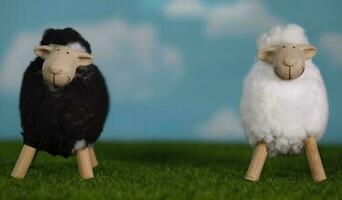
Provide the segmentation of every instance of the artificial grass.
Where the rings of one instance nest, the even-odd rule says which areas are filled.
[[[17,142],[0,142],[0,199],[125,199],[173,199],[177,200],[186,199],[201,199],[205,200],[216,199],[308,199],[312,200],[319,199],[342,199],[342,146],[320,146],[321,154],[328,178],[326,182],[318,183],[313,182],[304,155],[285,157],[269,158],[266,162],[264,170],[260,181],[256,183],[245,181],[244,176],[250,160],[252,150],[248,145],[228,144],[200,143],[157,142],[149,143],[125,143],[103,142],[98,143],[95,148],[100,165],[95,169],[95,179],[83,181],[79,176],[75,157],[65,158],[52,156],[40,151],[25,179],[21,180],[13,179],[10,174],[21,149],[21,144]]]

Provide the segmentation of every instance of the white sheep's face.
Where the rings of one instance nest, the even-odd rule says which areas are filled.
[[[291,80],[296,79],[301,76],[304,72],[305,68],[305,60],[310,59],[316,54],[316,48],[310,45],[303,45],[287,43],[284,43],[279,45],[273,46],[260,50],[257,54],[258,59],[259,59],[273,65],[274,73],[280,78],[284,80]]]
[[[34,53],[38,56],[44,59],[44,64],[43,62],[42,70],[43,78],[47,83],[56,87],[63,87],[67,85],[72,81],[75,76],[76,71],[78,67],[83,66],[91,65],[93,61],[93,57],[89,54],[85,52],[71,48],[72,47],[61,45],[43,45],[35,48]]]

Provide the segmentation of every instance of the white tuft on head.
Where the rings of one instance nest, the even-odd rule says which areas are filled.
[[[274,26],[270,31],[265,33],[260,36],[257,42],[258,46],[258,50],[274,45],[277,45],[283,43],[307,44],[309,44],[309,42],[305,34],[305,32],[303,28],[298,25],[294,24],[289,24],[285,26]]]
[[[76,42],[75,43],[71,43],[67,45],[69,47],[77,51],[86,52],[88,52],[86,50],[80,43]]]

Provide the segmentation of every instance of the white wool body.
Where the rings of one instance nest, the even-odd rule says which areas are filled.
[[[275,74],[272,65],[258,60],[256,60],[245,80],[244,85],[241,103],[241,116],[242,126],[246,135],[249,139],[249,142],[253,145],[261,141],[265,142],[268,146],[270,155],[283,154],[295,154],[301,152],[304,145],[304,141],[308,136],[312,136],[319,140],[325,131],[328,119],[328,104],[325,86],[319,70],[311,60],[306,60],[305,65],[305,70],[302,76],[294,80],[282,80]],[[276,27],[272,29],[270,33],[263,34],[259,40],[259,49],[269,46],[284,43],[309,44],[302,28],[292,24],[285,27]]]

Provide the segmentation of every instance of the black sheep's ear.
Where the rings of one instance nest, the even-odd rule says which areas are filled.
[[[79,64],[79,66],[88,66],[88,65],[92,64],[94,59],[93,56],[87,53],[81,52],[77,52],[76,56],[77,56]]]
[[[49,46],[45,45],[40,45],[42,46],[38,46],[34,48],[34,53],[38,56],[44,59],[46,59],[48,55],[49,55],[53,48]]]

